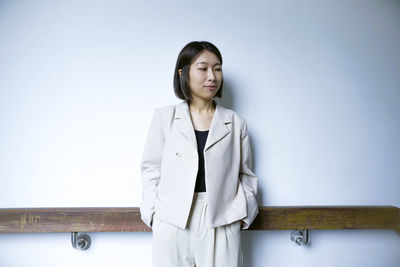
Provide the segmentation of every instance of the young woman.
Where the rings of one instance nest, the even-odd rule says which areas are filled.
[[[143,192],[140,208],[142,220],[153,230],[153,267],[242,267],[243,263],[240,239],[240,230],[248,228],[258,213],[258,206],[255,198],[257,191],[257,178],[251,169],[251,154],[249,137],[245,121],[234,112],[221,106],[213,98],[222,96],[223,83],[222,58],[220,51],[210,42],[191,42],[183,48],[178,57],[174,75],[174,88],[176,96],[184,101],[178,104],[155,109],[141,160]]]

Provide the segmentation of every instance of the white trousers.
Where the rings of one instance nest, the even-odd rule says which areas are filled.
[[[152,225],[153,231],[153,267],[243,267],[243,261],[240,236],[240,220],[231,224],[215,228],[211,228],[207,226],[208,219],[208,213],[207,192],[194,193],[192,209],[189,218],[187,229],[182,229],[159,219],[154,214],[154,220]]]

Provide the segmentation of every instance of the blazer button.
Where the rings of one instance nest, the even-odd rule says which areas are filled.
[[[179,159],[181,157],[181,153],[180,152],[176,152],[176,155]]]

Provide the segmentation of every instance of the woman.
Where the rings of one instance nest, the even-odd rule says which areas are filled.
[[[184,47],[178,56],[174,76],[174,88],[176,96],[184,101],[178,104],[155,109],[141,161],[143,188],[143,199],[140,206],[142,220],[153,230],[153,263],[155,267],[179,267],[183,266],[210,267],[238,267],[243,265],[240,237],[240,229],[247,229],[258,213],[258,207],[255,196],[257,192],[257,178],[251,169],[251,158],[250,143],[245,121],[234,112],[221,106],[213,98],[222,96],[223,81],[222,66],[222,57],[218,48],[208,42],[191,42]]]

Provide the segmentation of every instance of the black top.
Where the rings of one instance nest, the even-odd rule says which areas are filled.
[[[195,190],[195,192],[206,192],[205,174],[204,161],[204,149],[208,134],[209,131],[199,131],[195,130],[195,133],[197,141],[198,153],[199,157],[198,170],[196,181]]]

